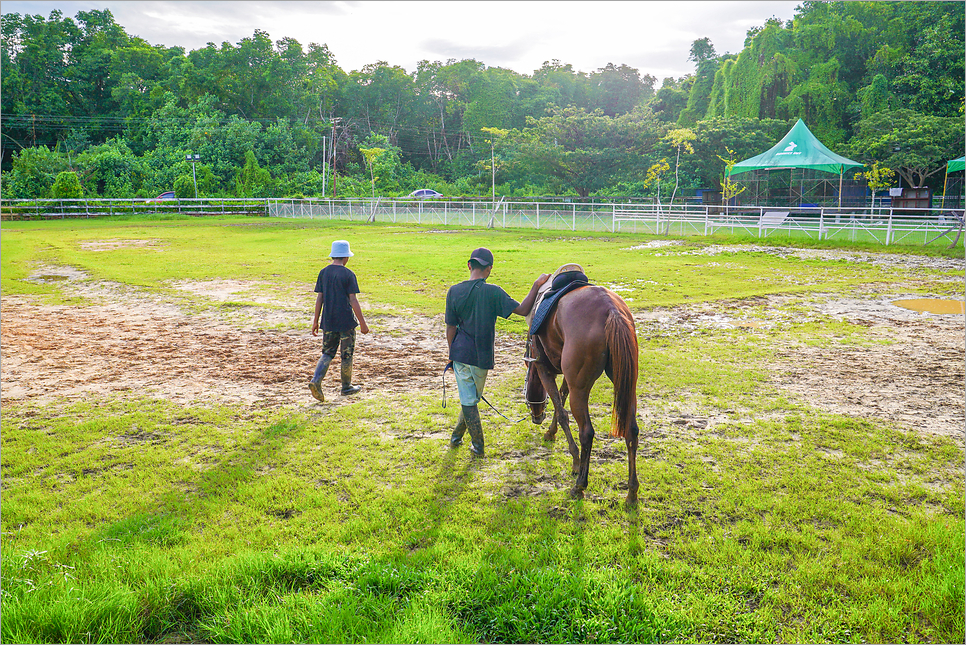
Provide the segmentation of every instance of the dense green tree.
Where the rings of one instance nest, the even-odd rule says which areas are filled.
[[[143,186],[148,173],[141,158],[135,156],[122,137],[115,137],[100,145],[88,148],[77,159],[78,164],[86,169],[89,192],[103,197],[120,198],[134,197]]]
[[[14,13],[2,15],[2,76],[0,82],[3,111],[3,135],[5,149],[12,142],[19,146],[55,145],[58,131],[70,122],[72,105],[67,82],[71,65],[70,51],[79,38],[80,30],[70,18],[64,18],[59,11],[52,11],[49,18]]]
[[[665,78],[661,87],[657,92],[654,98],[650,101],[649,106],[662,121],[669,123],[679,122],[688,105],[690,91],[694,80],[691,76],[680,79],[675,79],[671,77]]]
[[[907,109],[876,113],[858,123],[857,132],[850,143],[850,153],[854,159],[871,165],[876,162],[897,172],[910,187],[919,187],[926,185],[927,179],[944,171],[947,161],[963,155],[964,149],[964,125],[962,117],[942,117],[918,113]]]
[[[150,44],[125,32],[108,10],[81,11],[71,20],[55,10],[47,17],[6,13],[2,19],[0,87],[3,109],[1,138],[4,196],[47,196],[58,172],[75,169],[86,194],[152,196],[191,175],[185,154],[201,154],[208,194],[234,195],[249,153],[271,180],[258,183],[261,193],[318,194],[323,190],[321,169],[349,180],[364,169],[360,147],[373,148],[372,137],[384,137],[403,174],[397,183],[376,186],[385,192],[405,191],[408,181],[428,181],[452,191],[489,192],[492,177],[482,177],[492,152],[481,133],[482,128],[506,129],[514,134],[499,142],[497,180],[507,195],[530,191],[591,193],[653,190],[644,170],[671,152],[659,141],[672,126],[695,131],[695,154],[682,157],[678,175],[682,188],[716,181],[725,148],[741,157],[778,123],[784,126],[800,117],[828,145],[839,152],[864,127],[856,141],[868,140],[867,123],[877,115],[904,107],[926,117],[963,117],[964,19],[961,2],[805,2],[787,23],[773,18],[750,30],[741,52],[719,56],[708,37],[691,42],[692,74],[666,80],[656,93],[653,77],[627,65],[611,64],[586,74],[559,60],[548,61],[528,76],[473,60],[421,61],[413,74],[382,60],[347,74],[326,46],[285,37],[275,40],[261,29],[235,43],[210,44],[195,51]],[[922,163],[907,163],[914,181],[932,181],[918,173]],[[929,125],[940,139],[948,134],[948,121]],[[581,141],[567,127],[592,134]],[[48,151],[26,152],[41,145]]]
[[[688,89],[686,106],[679,114],[676,120],[679,126],[688,128],[692,127],[707,114],[714,82],[714,77],[720,65],[720,61],[716,54],[714,47],[710,39],[706,37],[693,41],[690,52],[689,59],[696,64],[696,70],[694,78]]]
[[[350,73],[343,106],[348,118],[354,118],[364,133],[374,132],[386,136],[390,142],[397,143],[398,131],[410,121],[414,111],[415,85],[413,80],[400,66],[389,66],[384,60],[364,67],[361,71]]]
[[[638,70],[623,64],[618,66],[609,63],[604,67],[599,69],[589,75],[589,83],[592,89],[588,110],[600,110],[604,115],[613,117],[628,113],[653,97],[656,78],[647,74],[642,76]]]
[[[3,194],[4,198],[23,199],[40,198],[48,196],[58,174],[69,169],[67,156],[55,152],[43,146],[20,149],[13,154],[12,167],[10,171],[3,173]]]
[[[523,157],[546,174],[581,197],[586,197],[604,187],[620,173],[641,166],[641,150],[640,121],[629,119],[616,119],[606,116],[600,110],[589,112],[580,108],[554,108],[550,115],[537,119],[529,118],[527,130],[519,135]]]
[[[253,152],[248,150],[245,154],[245,165],[237,172],[235,180],[235,192],[237,197],[259,197],[271,195],[272,179],[270,172],[266,169],[261,168]]]

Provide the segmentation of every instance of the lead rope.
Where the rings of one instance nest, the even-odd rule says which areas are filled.
[[[445,409],[447,407],[446,394],[446,381],[445,376],[447,371],[453,369],[452,361],[449,361],[445,367],[442,374],[442,396],[441,407]],[[513,424],[515,424],[528,418],[526,415],[514,421],[502,413],[485,398],[485,396],[481,395],[481,400],[485,402],[488,406],[500,416]]]

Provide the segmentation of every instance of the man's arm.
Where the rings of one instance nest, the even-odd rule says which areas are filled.
[[[455,338],[458,328],[457,326],[447,325],[446,332],[446,336],[448,348],[451,348],[452,343]]]
[[[322,309],[323,301],[323,295],[320,291],[317,295],[314,311],[314,315],[311,334],[316,337],[319,327],[319,322],[320,314]]]
[[[369,334],[369,328],[362,313],[361,307],[358,301],[356,294],[349,294],[349,299],[350,305],[360,325],[360,331],[364,334]]]
[[[542,274],[533,284],[530,291],[527,296],[512,313],[524,316],[529,314],[533,306],[539,289],[549,278],[549,274]]]

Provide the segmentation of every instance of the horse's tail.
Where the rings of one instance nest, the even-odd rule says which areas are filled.
[[[611,435],[617,437],[626,437],[628,429],[636,422],[637,406],[636,389],[638,378],[638,344],[632,315],[626,305],[616,294],[609,293],[615,305],[608,314],[605,324],[605,335],[612,369],[611,373],[614,389]]]

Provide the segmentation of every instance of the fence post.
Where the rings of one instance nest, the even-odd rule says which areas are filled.
[[[536,213],[537,229],[541,228],[540,227],[540,213],[539,202],[537,202],[536,205]]]
[[[889,213],[889,217],[886,235],[885,245],[886,243],[887,247],[890,243],[890,240],[892,231],[893,221],[893,210],[890,205]]]
[[[576,204],[572,204],[572,231],[576,231]]]

